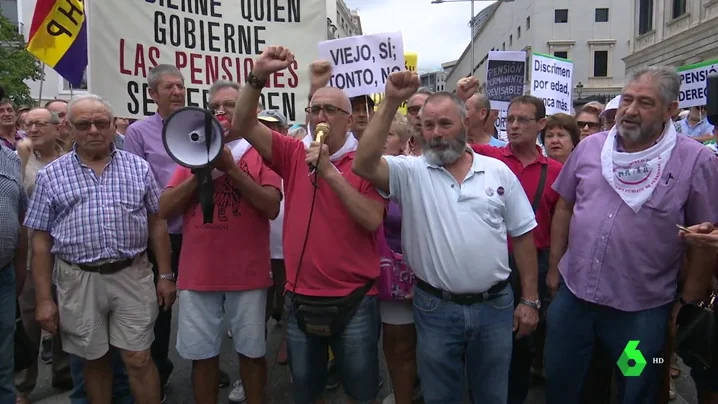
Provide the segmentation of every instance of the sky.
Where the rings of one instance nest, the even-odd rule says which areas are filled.
[[[430,0],[343,0],[350,9],[358,9],[364,34],[402,31],[404,50],[418,53],[418,69],[422,71],[439,70],[442,63],[458,59],[470,42],[470,30],[468,25],[471,15],[471,1],[455,1],[447,0],[442,4],[432,4]],[[475,14],[492,3],[491,1],[475,1]]]

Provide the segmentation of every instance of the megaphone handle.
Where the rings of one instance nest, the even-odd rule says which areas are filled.
[[[214,192],[213,179],[211,175],[211,169],[202,169],[197,171],[196,175],[198,176],[199,185],[198,188],[198,197],[200,205],[202,209],[203,217],[203,224],[213,223],[214,213]]]

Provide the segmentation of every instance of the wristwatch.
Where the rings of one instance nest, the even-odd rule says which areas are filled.
[[[266,82],[266,79],[263,80],[259,78],[252,72],[250,72],[247,77],[246,79],[246,83],[252,87],[258,90],[262,90],[265,86]]]
[[[168,274],[160,274],[160,279],[163,280],[167,280],[172,282],[176,282],[176,276],[174,273],[170,273]]]
[[[520,298],[519,303],[528,306],[537,310],[541,309],[541,301],[539,300],[529,300],[524,298]]]

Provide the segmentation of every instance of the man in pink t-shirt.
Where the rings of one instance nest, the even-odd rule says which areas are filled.
[[[213,223],[203,225],[203,214],[197,198],[197,179],[186,167],[177,168],[160,200],[160,214],[167,218],[183,213],[183,247],[180,254],[178,288],[179,307],[178,318],[177,351],[182,357],[193,361],[192,378],[195,403],[216,403],[219,399],[219,355],[224,332],[223,319],[225,315],[233,336],[234,349],[239,353],[240,375],[248,402],[262,402],[267,377],[265,332],[267,289],[271,285],[269,240],[270,220],[277,217],[281,198],[281,178],[265,165],[260,154],[230,129],[232,115],[239,88],[236,83],[216,82],[210,90],[210,107],[225,128],[225,147],[223,153],[214,164],[214,197],[215,209]]]
[[[375,283],[379,275],[379,255],[374,236],[383,219],[386,202],[368,182],[355,175],[351,168],[357,141],[348,131],[352,122],[351,103],[343,90],[327,87],[319,88],[313,95],[307,109],[310,132],[317,133],[317,125],[322,122],[331,125],[322,145],[308,138],[299,140],[274,132],[258,122],[255,110],[262,89],[272,75],[290,67],[297,68],[293,54],[283,47],[268,46],[257,60],[237,101],[233,128],[241,133],[283,179],[286,193],[283,240],[287,280],[285,304],[287,315],[287,340],[289,365],[293,381],[293,397],[296,404],[307,404],[317,401],[323,393],[327,376],[328,345],[335,354],[337,366],[345,393],[356,402],[369,402],[376,399],[379,386],[378,339],[380,332]],[[338,309],[338,316],[327,315],[326,306]],[[337,321],[326,327],[316,326],[329,318]]]

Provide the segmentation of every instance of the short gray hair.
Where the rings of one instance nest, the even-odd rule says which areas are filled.
[[[435,92],[426,87],[420,87],[416,92],[414,95],[418,95],[422,94],[427,95],[431,95]]]
[[[626,80],[626,84],[623,89],[625,89],[630,84],[639,80],[644,76],[649,75],[656,81],[658,93],[662,102],[666,105],[679,100],[681,80],[675,68],[667,66],[649,66],[647,67],[642,67],[630,73]]]
[[[237,83],[232,81],[226,80],[216,80],[212,85],[209,90],[209,94],[210,98],[217,92],[223,89],[228,88],[233,88],[239,92],[241,90],[241,86]]]
[[[112,107],[110,103],[101,97],[95,94],[87,93],[89,94],[84,94],[73,97],[67,104],[67,109],[66,113],[68,121],[72,121],[71,111],[75,104],[85,101],[93,101],[101,104],[106,110],[109,115],[110,120],[113,120],[114,118]]]
[[[46,107],[35,107],[31,108],[26,111],[25,112],[29,113],[33,111],[40,110],[48,112],[50,114],[50,118],[49,122],[53,124],[59,124],[62,122],[61,121],[58,114],[51,111]]]
[[[169,64],[159,64],[152,68],[149,73],[147,79],[147,83],[150,89],[156,90],[159,85],[163,75],[168,75],[177,77],[181,78],[181,79],[184,84],[184,77],[181,72],[176,66]]]
[[[443,91],[433,93],[427,98],[419,113],[421,115],[425,106],[431,102],[442,99],[447,99],[451,100],[456,107],[462,121],[466,120],[467,114],[467,109],[464,101],[459,98],[455,95],[448,92]]]

